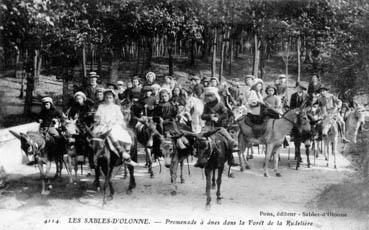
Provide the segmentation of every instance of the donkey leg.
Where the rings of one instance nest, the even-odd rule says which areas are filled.
[[[299,141],[295,140],[294,145],[295,143],[295,155],[296,165],[296,169],[297,171],[300,166],[301,154],[300,150],[301,148],[301,143]]]
[[[100,183],[99,179],[100,175],[100,164],[98,163],[96,164],[95,165],[95,179],[93,183],[96,188],[97,191],[100,191],[101,187],[100,188]]]
[[[112,181],[111,182],[112,176],[112,174],[114,167],[113,165],[110,165],[109,169],[108,176],[106,179],[108,182],[110,193],[107,199],[109,201],[111,201],[113,198],[115,192]]]
[[[222,199],[220,190],[222,179],[222,175],[224,168],[225,167],[220,167],[222,168],[218,168],[218,172],[217,185],[217,193],[216,191],[217,199],[217,204],[221,204],[221,199]]]
[[[305,148],[307,159],[307,166],[309,169],[311,165],[310,160],[309,153],[310,155],[310,144],[305,144]]]
[[[131,194],[133,189],[137,186],[136,185],[134,174],[134,167],[130,165],[127,166],[130,176],[129,186],[127,190],[127,194]]]
[[[274,170],[276,174],[277,177],[281,177],[281,175],[279,171],[279,157],[280,159],[278,149],[279,149],[281,145],[276,145],[278,146],[274,146],[273,151],[275,156],[274,159]]]
[[[212,182],[211,189],[215,189],[216,185],[215,180],[215,172],[216,172],[214,168],[212,171]]]
[[[172,188],[171,195],[176,195],[177,193],[177,172],[179,163],[178,158],[176,155],[172,158],[170,169],[171,175],[171,182]]]
[[[184,161],[183,163],[184,159],[182,159],[182,161],[180,163],[180,176],[181,184],[184,184],[185,182],[185,180],[183,176],[183,171]]]
[[[210,192],[211,188],[211,172],[213,170],[207,167],[205,168],[206,182],[206,197],[207,195],[206,204],[206,209],[208,209],[209,210],[211,206],[210,207],[211,201],[211,196]]]
[[[273,150],[273,146],[271,144],[270,146],[266,145],[265,150],[264,168],[264,176],[267,177],[269,176],[268,172],[268,168],[269,160],[271,156]]]
[[[336,160],[336,148],[337,138],[334,138],[334,139],[331,144],[332,144],[332,152],[334,159],[334,168],[337,169]]]
[[[146,156],[146,163],[148,167],[148,173],[150,174],[150,178],[153,178],[154,176],[154,174],[152,168],[152,159],[151,152],[152,154],[151,150],[153,150],[149,148],[145,148]]]
[[[239,149],[238,154],[240,165],[240,170],[241,172],[245,170],[244,163],[244,161],[242,160],[244,157],[244,153],[246,149],[245,141],[242,135],[240,133],[238,137]],[[242,155],[242,159],[241,157]]]

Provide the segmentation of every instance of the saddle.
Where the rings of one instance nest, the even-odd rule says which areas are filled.
[[[267,121],[268,119],[261,116],[251,114],[247,114],[245,117],[244,121],[246,125],[252,128],[252,131],[255,138],[258,138],[265,134],[267,127]]]

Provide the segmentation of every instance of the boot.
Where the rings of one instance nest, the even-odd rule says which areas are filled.
[[[116,166],[118,166],[124,163],[128,165],[135,166],[137,166],[137,163],[131,160],[131,158],[130,154],[127,153],[120,144],[119,142],[112,142],[114,146],[117,150],[119,155],[119,159],[117,161]]]

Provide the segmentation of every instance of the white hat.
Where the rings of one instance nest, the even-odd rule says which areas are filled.
[[[117,80],[117,85],[124,85],[124,82],[119,80],[118,82]]]
[[[219,91],[217,87],[206,87],[205,89],[204,87],[204,92],[205,96],[207,94],[214,94],[218,100],[219,103],[220,101],[220,97],[218,91]]]
[[[280,74],[279,76],[278,74],[278,79],[286,78],[288,77],[284,74]]]
[[[53,101],[51,97],[45,97],[41,99],[41,102],[44,103],[48,103],[53,104]]]
[[[148,76],[152,75],[154,77],[154,81],[156,78],[156,74],[153,72],[148,72],[145,77],[147,80]]]
[[[258,78],[257,78],[254,80],[254,84],[253,85],[255,86],[260,83],[263,85],[264,83],[262,79]]]
[[[163,87],[165,88],[161,88],[160,92],[159,90],[159,95],[161,95],[163,93],[167,93],[169,96],[170,98],[172,95],[170,89]]]
[[[204,89],[204,93],[207,94],[218,94],[218,88],[216,87],[207,87],[205,88]]]
[[[85,101],[87,97],[86,96],[83,92],[79,91],[74,94],[74,98],[78,97],[76,96],[81,96]]]

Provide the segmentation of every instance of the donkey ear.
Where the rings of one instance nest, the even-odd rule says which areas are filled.
[[[22,136],[21,138],[21,135],[14,131],[13,130],[9,130],[10,133],[18,139],[21,140]]]
[[[27,141],[27,143],[30,139],[30,137],[26,134],[21,132],[20,134],[21,138]]]
[[[62,117],[63,119],[67,119],[68,118],[66,114],[63,112],[62,113]]]
[[[78,112],[74,117],[74,119],[73,117],[74,121],[78,121],[77,120],[79,116]]]

